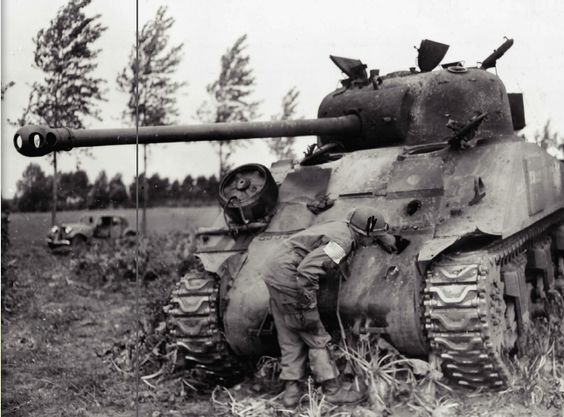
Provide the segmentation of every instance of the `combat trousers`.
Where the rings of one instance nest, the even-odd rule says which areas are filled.
[[[338,377],[338,371],[331,357],[327,347],[331,339],[319,318],[319,314],[317,309],[304,312],[295,309],[295,301],[289,303],[288,296],[280,293],[275,289],[269,287],[270,297],[270,306],[277,332],[281,353],[281,369],[280,380],[300,380],[306,377],[306,363],[308,358],[312,373],[316,381],[320,383]]]

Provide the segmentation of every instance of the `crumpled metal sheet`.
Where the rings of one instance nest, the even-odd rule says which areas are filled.
[[[312,201],[327,194],[327,189],[331,175],[332,170],[329,168],[324,168],[314,166],[310,167],[303,167],[292,172],[288,173],[285,180],[280,187],[279,192],[279,202],[298,202],[296,201],[308,202]]]

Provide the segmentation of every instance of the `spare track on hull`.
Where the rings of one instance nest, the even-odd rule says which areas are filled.
[[[183,356],[189,365],[196,369],[203,380],[212,384],[218,383],[228,385],[232,384],[241,379],[245,372],[240,360],[233,354],[224,337],[219,316],[219,277],[206,271],[199,261],[190,271],[183,276],[173,291],[169,305],[164,308],[169,317],[168,325],[172,334],[176,339],[177,354]]]
[[[432,353],[441,360],[444,376],[454,384],[471,388],[500,389],[508,388],[510,381],[510,372],[506,363],[508,353],[514,349],[518,335],[515,308],[512,300],[504,297],[504,286],[502,274],[506,267],[515,270],[525,280],[526,250],[533,244],[547,238],[549,234],[563,219],[562,212],[545,219],[507,239],[497,241],[481,250],[448,254],[442,256],[428,268],[424,287],[424,322]]]

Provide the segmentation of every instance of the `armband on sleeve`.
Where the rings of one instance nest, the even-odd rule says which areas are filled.
[[[347,254],[341,246],[335,242],[331,241],[322,248],[324,252],[335,264],[339,264],[345,258]]]

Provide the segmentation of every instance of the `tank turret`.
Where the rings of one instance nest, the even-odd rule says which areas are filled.
[[[476,67],[469,68],[455,61],[434,71],[449,46],[425,39],[419,48],[418,67],[383,75],[354,58],[330,57],[346,76],[340,87],[326,96],[318,107],[318,119],[222,124],[83,130],[27,126],[18,131],[13,140],[19,152],[29,157],[80,147],[174,142],[317,135],[317,143],[299,164],[294,161],[277,161],[270,169],[258,163],[244,165],[227,174],[220,183],[219,198],[223,211],[212,226],[196,232],[198,267],[181,277],[166,309],[179,352],[189,366],[226,383],[243,374],[241,359],[276,353],[275,331],[268,308],[268,292],[262,280],[265,257],[274,256],[280,240],[317,223],[343,219],[353,206],[374,206],[385,215],[401,251],[391,254],[376,245],[360,248],[349,262],[346,279],[329,277],[321,286],[318,305],[327,328],[337,328],[337,315],[354,335],[382,335],[405,355],[437,358],[449,383],[477,388],[506,388],[511,381],[507,358],[519,348],[519,341],[533,316],[543,312],[550,294],[564,287],[564,282],[556,272],[564,262],[564,171],[561,162],[536,145],[527,143],[514,132],[525,126],[522,94],[508,94],[498,76],[488,71],[514,43],[508,40]]]

